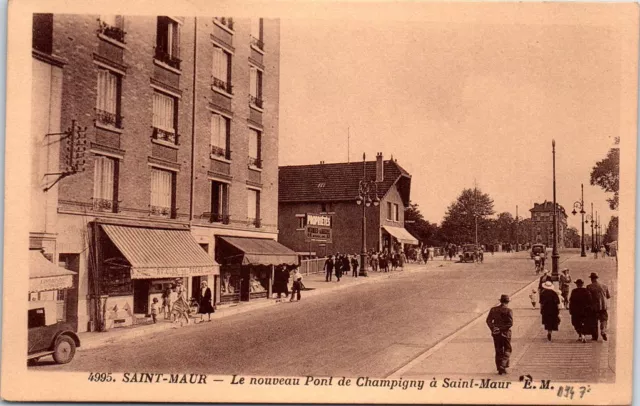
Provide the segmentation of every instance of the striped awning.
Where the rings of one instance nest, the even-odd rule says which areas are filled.
[[[418,245],[417,239],[410,234],[404,227],[383,226],[384,230],[385,230],[391,235],[396,238],[399,242],[412,245]]]
[[[219,274],[219,266],[197,242],[189,230],[179,230],[157,229],[103,224],[102,228],[113,243],[131,265],[131,279],[140,279],[183,277]]]
[[[298,258],[297,253],[272,239],[265,239],[242,237],[229,237],[225,236],[219,238],[236,249],[239,254],[226,258],[231,263],[240,263],[244,265],[298,265]]]
[[[67,289],[73,286],[73,277],[76,273],[51,263],[39,250],[31,250],[29,253],[29,293],[36,292]]]

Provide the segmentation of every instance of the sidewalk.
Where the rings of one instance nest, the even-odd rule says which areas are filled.
[[[532,274],[532,283],[512,296],[510,307],[514,313],[514,325],[512,329],[512,343],[513,351],[510,363],[509,375],[502,379],[518,380],[521,375],[529,374],[535,379],[542,378],[554,381],[591,382],[611,382],[615,380],[615,330],[616,316],[612,310],[609,311],[609,341],[580,343],[571,323],[569,311],[563,309],[560,314],[561,320],[558,332],[554,332],[551,343],[547,340],[546,332],[541,324],[539,304],[533,309],[528,296],[532,288],[537,288],[537,278]],[[394,373],[393,377],[441,376],[466,378],[475,377],[482,378],[498,376],[495,368],[493,343],[485,322],[486,312],[465,327]],[[586,284],[590,283],[588,276],[592,272],[599,272],[601,282],[608,286],[612,297],[609,304],[609,309],[616,309],[616,277],[615,262],[608,259],[593,260],[590,256],[586,258],[575,256],[562,263],[560,268],[569,267],[574,281],[580,277]]]
[[[453,262],[436,260],[430,261],[427,265],[421,264],[405,264],[404,270],[399,270],[387,273],[377,272],[369,272],[367,277],[360,277],[344,276],[338,283],[334,274],[332,282],[325,282],[324,273],[303,275],[303,282],[306,289],[301,292],[302,300],[318,295],[326,294],[357,285],[368,283],[376,283],[416,272],[427,271],[431,269],[439,269]],[[166,321],[160,316],[157,324],[152,324],[150,317],[147,323],[137,324],[133,326],[113,329],[106,332],[87,332],[78,334],[81,342],[78,351],[83,351],[150,334],[172,328],[190,328],[199,324],[194,323],[199,320],[199,316],[191,319],[191,323],[183,326]],[[218,306],[216,312],[212,314],[212,320],[218,319],[263,308],[282,304],[286,299],[261,299],[248,302],[242,302],[229,305]]]

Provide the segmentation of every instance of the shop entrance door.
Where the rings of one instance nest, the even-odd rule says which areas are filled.
[[[142,279],[133,279],[134,297],[134,314],[148,314],[148,307],[149,285],[149,281]]]
[[[246,266],[242,266],[240,274],[241,275],[240,286],[240,301],[249,301],[250,297],[250,269]]]
[[[192,280],[191,293],[192,291],[191,297],[193,297],[199,300],[200,299],[201,291],[200,285],[201,281],[201,276],[194,276],[193,278],[192,276]]]

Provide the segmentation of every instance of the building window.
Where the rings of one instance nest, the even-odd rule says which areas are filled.
[[[392,221],[393,219],[393,209],[392,204],[391,202],[387,202],[387,220]]]
[[[261,50],[264,50],[263,33],[263,18],[257,19],[251,19],[251,45]]]
[[[169,142],[173,144],[178,144],[178,136],[176,133],[176,126],[177,117],[176,110],[177,100],[173,97],[164,94],[159,92],[154,92],[153,99],[153,125],[154,129],[153,134],[153,138],[160,140]]]
[[[124,39],[126,34],[124,30],[124,21],[123,16],[117,15],[101,15],[99,19],[99,27],[98,32],[103,35],[121,43],[125,43]]]
[[[32,23],[32,48],[38,51],[48,54],[52,54],[53,24],[53,14],[47,14],[33,14]]]
[[[249,146],[249,165],[258,168],[262,168],[261,149],[261,133],[253,129],[250,129]]]
[[[227,159],[231,159],[230,150],[230,120],[220,114],[212,114],[211,119],[211,130],[210,151],[212,156],[217,157],[221,157]]]
[[[96,113],[96,120],[101,123],[121,129],[121,115],[120,110],[121,88],[121,77],[106,69],[101,69],[98,71],[97,90]]]
[[[231,73],[231,54],[219,47],[214,46],[213,50],[212,73],[212,85],[214,89],[219,89],[229,94],[232,94]]]
[[[228,213],[229,191],[229,184],[217,181],[212,181],[211,200],[211,217],[210,221],[225,224],[229,224],[230,217]]]
[[[153,168],[151,170],[151,195],[150,214],[170,218],[175,218],[175,174],[170,171]]]
[[[179,24],[170,18],[165,16],[160,16],[157,20],[157,31],[155,57],[158,60],[175,69],[180,69],[179,48]]]
[[[249,98],[250,104],[254,106],[259,108],[263,108],[262,91],[262,86],[263,76],[262,71],[252,66],[250,68],[250,91]]]
[[[94,181],[93,204],[94,210],[110,212],[117,212],[117,200],[118,160],[116,159],[104,156],[96,156],[94,163]]]
[[[214,20],[220,24],[226,27],[230,30],[233,30],[234,28],[234,23],[233,18],[229,17],[215,17]]]
[[[252,189],[248,189],[248,207],[248,219],[249,225],[252,225],[259,229],[260,225],[260,191]]]
[[[394,221],[399,222],[399,206],[398,204],[394,204]]]
[[[297,230],[304,230],[306,225],[306,219],[305,215],[296,215],[297,221]]]

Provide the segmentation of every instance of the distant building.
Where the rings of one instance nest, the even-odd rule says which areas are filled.
[[[374,161],[293,166],[280,166],[279,171],[279,201],[278,216],[279,242],[304,256],[321,256],[338,252],[353,254],[361,252],[361,242],[363,207],[355,202],[359,194],[359,184],[361,180],[376,181],[377,193],[380,203],[377,207],[372,204],[366,209],[366,248],[380,250],[400,249],[405,244],[418,244],[417,240],[404,228],[404,210],[408,207],[410,199],[411,175],[407,172],[394,160],[383,161],[383,156],[379,153]],[[318,214],[330,216],[332,227],[332,242],[327,244],[315,241],[308,241],[305,237],[305,222],[306,214]]]
[[[533,208],[530,211],[533,224],[530,238],[532,243],[543,243],[550,247],[553,245],[553,202],[544,201],[542,204],[535,203]],[[558,245],[558,248],[565,248],[565,236],[567,228],[567,215],[564,208],[561,205],[557,204]]]

